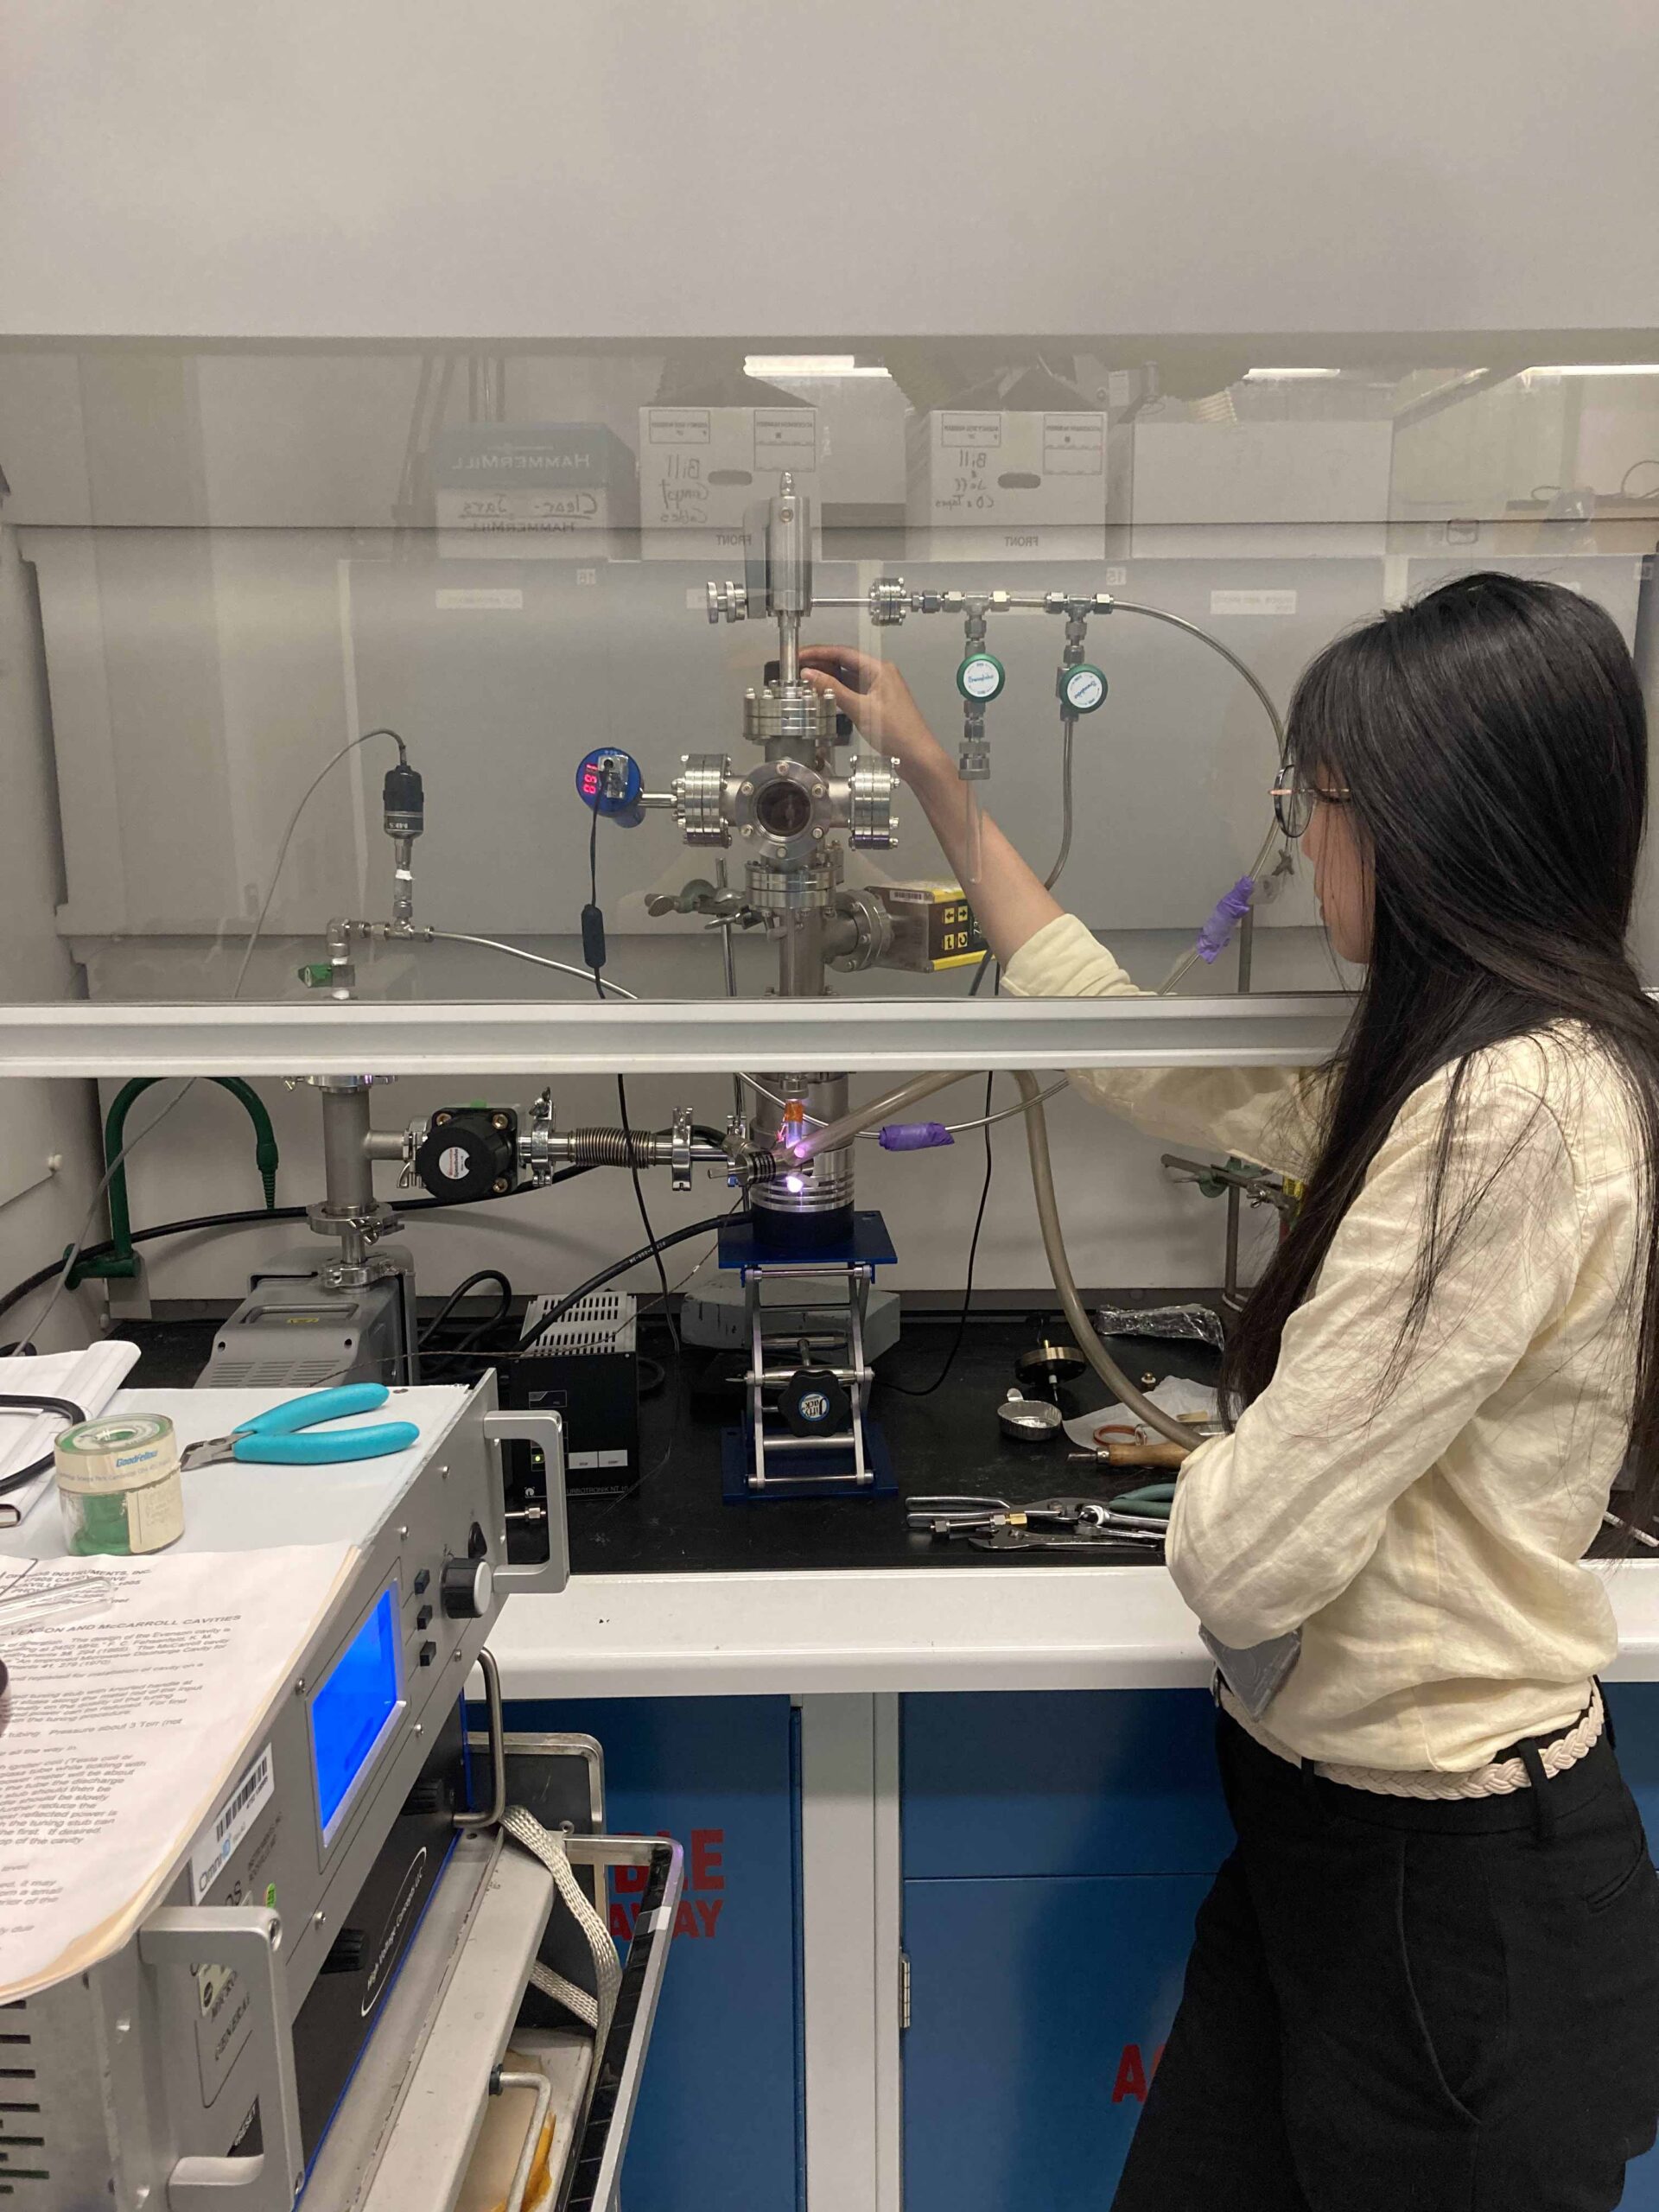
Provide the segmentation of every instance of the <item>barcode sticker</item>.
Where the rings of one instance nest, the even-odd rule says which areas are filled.
[[[271,1749],[268,1743],[241,1777],[218,1813],[205,1826],[191,1859],[193,1900],[200,1904],[273,1791]]]

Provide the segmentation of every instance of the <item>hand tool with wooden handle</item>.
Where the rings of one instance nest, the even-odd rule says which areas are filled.
[[[1153,1466],[1178,1469],[1200,1439],[1196,1439],[1192,1448],[1160,1440],[1141,1442],[1131,1441],[1116,1442],[1068,1454],[1070,1460],[1105,1463],[1116,1467]]]

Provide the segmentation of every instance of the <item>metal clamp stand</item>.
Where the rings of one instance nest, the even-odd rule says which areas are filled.
[[[877,1267],[895,1256],[879,1214],[855,1215],[852,1232],[836,1249],[798,1256],[757,1248],[749,1231],[734,1229],[721,1236],[721,1264],[741,1270],[750,1359],[744,1378],[745,1418],[722,1437],[725,1496],[729,1503],[780,1497],[892,1495],[897,1485],[880,1428],[868,1417],[873,1375],[866,1343],[867,1304]],[[766,1302],[766,1293],[779,1285],[797,1287],[785,1303]],[[845,1285],[845,1304],[830,1294]]]
[[[807,1482],[867,1488],[874,1480],[867,1456],[864,1414],[872,1374],[864,1359],[863,1322],[874,1268],[863,1262],[789,1262],[753,1266],[746,1272],[746,1300],[752,1359],[746,1380],[752,1455],[748,1486],[753,1492]],[[766,1334],[762,1282],[799,1280],[820,1282],[828,1277],[846,1281],[849,1287],[846,1330],[840,1344],[841,1361],[814,1361],[812,1372],[823,1371],[846,1390],[849,1408],[847,1424],[839,1429],[799,1433],[770,1420],[766,1393],[781,1389],[793,1379],[797,1368],[768,1366],[768,1347],[799,1341],[783,1332]],[[849,1454],[851,1465],[844,1470],[827,1470],[820,1465],[795,1474],[779,1467],[768,1471],[767,1457],[810,1453],[817,1456]]]

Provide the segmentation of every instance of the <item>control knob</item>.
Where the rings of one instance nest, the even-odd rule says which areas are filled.
[[[831,1369],[805,1365],[794,1372],[784,1384],[778,1408],[787,1427],[796,1435],[804,1439],[840,1434],[851,1421],[851,1403],[847,1391]]]
[[[452,1558],[442,1568],[440,1586],[442,1611],[449,1619],[470,1619],[481,1618],[489,1609],[493,1599],[493,1580],[492,1565],[487,1558]]]

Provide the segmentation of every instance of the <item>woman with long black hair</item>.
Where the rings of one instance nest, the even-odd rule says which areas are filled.
[[[1170,1531],[1169,1569],[1221,1656],[1219,1760],[1238,1841],[1200,1913],[1181,2004],[1115,2201],[1131,2212],[1606,2212],[1659,2118],[1659,1881],[1611,1745],[1596,1676],[1617,1649],[1605,1587],[1584,1560],[1618,1480],[1622,1516],[1644,1524],[1659,1503],[1659,1269],[1653,1256],[1659,1135],[1659,1014],[1641,989],[1626,947],[1646,806],[1646,720],[1632,662],[1606,613],[1568,589],[1484,573],[1455,581],[1327,646],[1297,687],[1277,806],[1309,860],[1331,942],[1365,977],[1348,1037],[1332,1066],[1303,1077],[1261,1071],[1077,1075],[1077,1084],[1156,1133],[1199,1141],[1306,1179],[1306,1198],[1231,1335],[1223,1378],[1232,1427],[1185,1460]],[[976,903],[1008,990],[1030,996],[1130,991],[1122,969],[986,822]],[[892,667],[827,647],[802,661],[902,771],[958,869],[965,858],[962,785]]]

